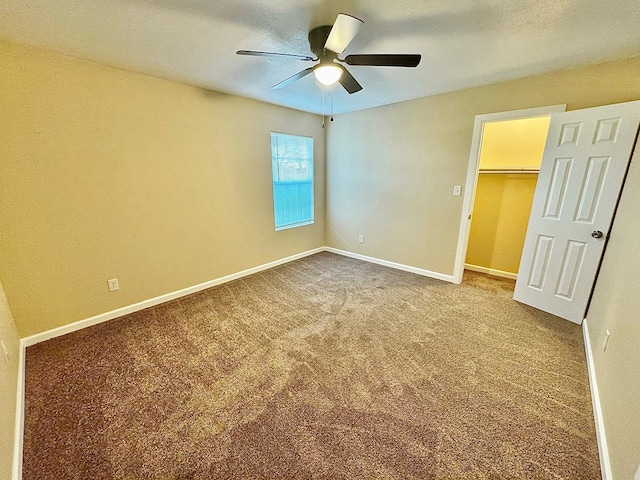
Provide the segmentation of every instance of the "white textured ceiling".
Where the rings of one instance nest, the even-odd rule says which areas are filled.
[[[129,70],[316,113],[323,111],[322,88],[310,74],[287,88],[272,91],[271,86],[311,64],[297,60],[239,56],[234,53],[240,49],[246,49],[310,55],[307,34],[312,27],[333,23],[338,13],[348,13],[363,20],[365,25],[344,53],[421,53],[423,62],[416,68],[362,67],[352,66],[348,68],[365,89],[350,96],[338,85],[327,92],[325,111],[329,111],[330,99],[333,94],[334,113],[353,111],[553,70],[627,57],[640,54],[640,0],[333,0],[0,0],[0,38]]]

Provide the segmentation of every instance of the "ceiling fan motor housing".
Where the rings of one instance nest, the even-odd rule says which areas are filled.
[[[325,26],[320,26],[313,29],[309,32],[308,37],[311,51],[322,61],[332,60],[337,57],[337,53],[325,49],[324,46],[331,31],[332,27],[331,25],[323,25]]]

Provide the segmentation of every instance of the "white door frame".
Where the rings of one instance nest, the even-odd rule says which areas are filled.
[[[479,161],[483,135],[484,123],[525,118],[533,118],[566,111],[566,103],[557,105],[494,113],[477,115],[475,119],[466,180],[463,198],[463,203],[453,276],[454,283],[458,284],[462,282],[469,238],[472,212],[479,172]]]

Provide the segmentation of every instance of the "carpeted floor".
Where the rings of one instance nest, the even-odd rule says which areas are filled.
[[[328,253],[322,253],[28,348],[26,362],[26,398],[23,479],[153,479],[472,479],[477,478],[600,479],[598,457],[581,330],[579,326],[512,301],[513,282],[468,272],[462,285],[454,285]]]

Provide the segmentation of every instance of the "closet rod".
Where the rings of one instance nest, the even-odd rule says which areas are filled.
[[[516,168],[494,169],[483,169],[479,169],[479,173],[500,174],[511,174],[515,173],[530,174],[535,174],[539,173],[539,169],[521,168]]]

